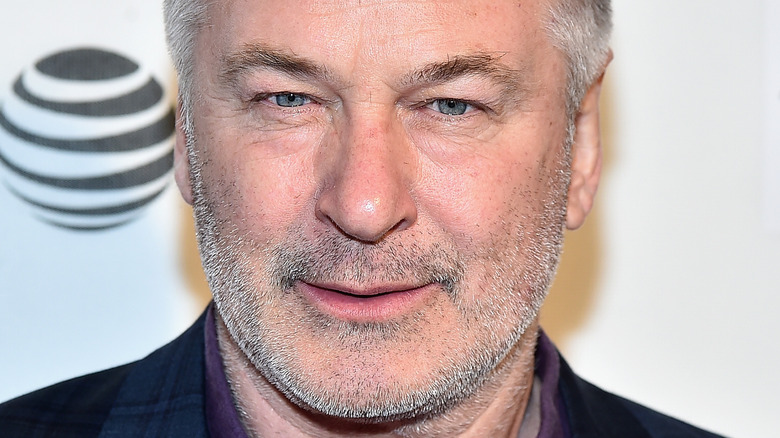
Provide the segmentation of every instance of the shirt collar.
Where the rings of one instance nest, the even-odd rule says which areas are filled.
[[[205,342],[205,407],[206,421],[210,437],[215,438],[248,438],[240,420],[238,412],[234,404],[232,394],[228,384],[219,348],[216,331],[216,322],[212,303],[208,306],[204,330]]]
[[[560,373],[560,358],[554,345],[547,335],[540,328],[535,353],[535,385],[539,384],[540,426],[537,438],[566,438],[571,436],[568,423],[565,407],[558,388]]]

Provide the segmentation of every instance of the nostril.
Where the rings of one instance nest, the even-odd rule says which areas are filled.
[[[338,145],[339,151],[332,149],[322,156],[318,173],[321,183],[315,207],[317,217],[321,223],[335,228],[352,239],[364,242],[377,242],[393,231],[407,228],[416,218],[416,207],[411,191],[416,161],[410,159],[411,148],[399,132],[387,129],[377,129],[376,124],[354,123],[349,125]]]
[[[408,193],[400,192],[390,199],[386,199],[381,196],[348,196],[336,187],[321,194],[316,205],[316,217],[325,224],[333,227],[343,234],[351,239],[369,243],[374,243],[381,240],[390,233],[408,228],[416,217],[416,208]]]

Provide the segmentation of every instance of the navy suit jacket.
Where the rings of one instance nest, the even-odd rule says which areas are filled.
[[[208,436],[204,405],[204,315],[178,338],[140,361],[60,383],[20,397],[0,405],[0,437],[177,437],[192,438]],[[561,357],[559,388],[565,404],[572,434],[576,438],[716,438],[716,436],[601,390],[576,376]]]

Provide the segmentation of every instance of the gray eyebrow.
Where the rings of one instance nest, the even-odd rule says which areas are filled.
[[[529,74],[528,68],[524,66],[518,69],[513,69],[500,62],[501,54],[481,53],[462,55],[455,56],[443,62],[430,63],[404,77],[402,84],[409,86],[418,86],[433,85],[448,82],[463,77],[484,77],[496,83],[512,94],[527,91]]]
[[[429,86],[448,82],[464,77],[483,77],[497,84],[510,96],[521,99],[529,90],[529,70],[526,65],[514,70],[500,61],[503,53],[494,53],[478,52],[478,53],[449,57],[446,61],[429,63],[403,76],[400,81],[401,85],[407,87]],[[293,54],[259,44],[247,44],[237,51],[223,57],[220,79],[237,88],[241,76],[249,72],[260,69],[268,69],[280,72],[294,78],[308,81],[313,80],[334,83],[335,75],[324,66],[313,61]]]
[[[299,79],[318,79],[327,80],[333,76],[325,67],[310,60],[277,50],[268,48],[259,44],[247,44],[237,51],[226,55],[222,61],[222,67],[219,74],[221,79],[235,86],[243,74],[259,69],[271,69]]]

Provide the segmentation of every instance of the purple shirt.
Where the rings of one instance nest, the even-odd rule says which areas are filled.
[[[219,350],[213,306],[211,303],[207,310],[205,329],[205,412],[209,435],[213,438],[248,438],[233,402],[232,395],[226,377],[223,363]],[[536,384],[540,384],[539,393],[540,423],[537,438],[570,438],[564,406],[557,388],[559,375],[560,363],[556,349],[544,332],[540,330],[536,349],[535,366]]]
[[[557,350],[544,331],[540,329],[535,353],[535,374],[541,383],[540,392],[540,406],[541,422],[537,438],[569,438],[571,435],[566,414],[566,409],[559,391],[558,386],[560,367],[560,362]]]
[[[227,380],[222,359],[219,350],[213,304],[208,305],[205,324],[205,411],[208,430],[210,438],[248,438],[240,420],[237,410],[233,403],[232,395]]]

